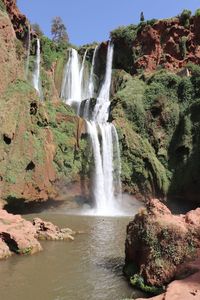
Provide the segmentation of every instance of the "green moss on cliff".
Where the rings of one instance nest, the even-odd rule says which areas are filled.
[[[0,161],[0,172],[2,188],[1,198],[10,200],[15,194],[15,198],[27,200],[44,200],[56,193],[56,187],[53,182],[60,180],[67,183],[79,180],[82,175],[88,176],[90,162],[89,161],[89,156],[82,155],[88,144],[85,139],[79,140],[81,137],[81,132],[78,137],[79,119],[74,114],[71,108],[61,102],[54,104],[51,102],[41,103],[37,97],[32,86],[23,81],[18,80],[10,86],[1,98],[0,104],[1,110],[0,114],[1,120],[1,127],[0,132],[1,136],[0,147],[0,155],[5,158]]]
[[[194,162],[198,160],[199,152],[199,136],[198,131],[200,119],[198,116],[199,104],[198,106],[199,89],[198,82],[200,74],[198,68],[191,65],[192,77],[182,77],[163,70],[156,72],[152,75],[137,77],[132,77],[124,71],[115,71],[113,75],[113,96],[111,108],[111,117],[117,125],[118,130],[122,156],[122,179],[125,190],[146,195],[162,196],[168,194],[179,194],[187,187],[196,185],[192,183],[191,174],[193,174],[193,178],[198,178],[198,173],[200,169],[199,164]]]

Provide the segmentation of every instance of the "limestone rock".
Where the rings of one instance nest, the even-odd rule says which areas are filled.
[[[35,218],[33,221],[33,224],[36,230],[38,239],[43,240],[55,240],[53,241],[60,240],[74,240],[74,239],[75,231],[74,233],[71,229],[67,228],[60,229],[56,226],[53,223],[44,221],[39,218]]]
[[[0,209],[0,259],[6,258],[14,253],[19,254],[33,254],[37,252],[42,250],[40,243],[36,240],[37,235],[34,226],[28,221],[24,220],[21,216],[17,215],[13,215],[8,213],[4,210]]]

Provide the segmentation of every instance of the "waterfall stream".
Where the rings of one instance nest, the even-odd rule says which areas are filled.
[[[42,92],[40,78],[40,68],[41,58],[40,45],[40,41],[41,40],[37,39],[36,48],[36,53],[35,68],[33,74],[33,85],[35,89],[38,93],[38,94],[42,100]]]
[[[113,44],[109,42],[108,46],[106,64],[106,70],[103,82],[92,114],[90,112],[90,99],[94,97],[94,71],[98,50],[98,45],[94,50],[88,85],[88,90],[86,94],[83,90],[84,70],[87,52],[87,49],[84,55],[81,68],[80,66],[79,57],[77,52],[75,49],[71,49],[69,59],[65,67],[61,93],[61,97],[66,103],[75,107],[78,115],[80,112],[80,106],[82,101],[84,100],[84,107],[82,115],[86,121],[88,134],[90,138],[93,151],[94,163],[95,167],[94,170],[93,187],[92,192],[96,207],[95,213],[99,215],[112,215],[117,213],[118,209],[117,203],[121,190],[120,176],[121,170],[120,155],[117,131],[114,125],[108,122],[110,101],[110,90],[112,74],[112,67],[113,53],[114,49]],[[87,95],[87,99],[83,99],[85,95]]]

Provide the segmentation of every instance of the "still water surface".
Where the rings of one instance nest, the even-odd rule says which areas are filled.
[[[122,268],[124,260],[124,244],[126,232],[126,226],[133,217],[100,217],[75,215],[73,216],[50,212],[45,214],[38,214],[37,216],[53,222],[62,227],[69,227],[76,231],[83,229],[84,233],[76,236],[74,242],[52,242],[46,241],[42,243],[44,251],[32,256],[22,257],[14,256],[6,261],[1,261],[0,274],[0,299],[5,300],[120,300],[124,298],[133,298],[140,295],[129,286],[122,275]],[[36,216],[30,215],[26,218],[31,219]]]

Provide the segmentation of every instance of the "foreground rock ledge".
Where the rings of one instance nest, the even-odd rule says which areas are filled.
[[[185,265],[183,271],[184,269],[186,274],[190,274],[187,278],[178,280],[175,280],[171,283],[168,286],[165,293],[161,294],[161,295],[150,298],[148,299],[151,300],[199,300],[200,298],[200,258],[199,258],[198,258],[192,262]],[[141,298],[137,299],[138,300],[145,300],[147,299]],[[199,252],[199,257],[200,257],[200,253]]]
[[[125,273],[130,277],[136,274],[143,280],[146,286],[164,287],[165,293],[151,299],[157,300],[200,299],[200,254],[199,250],[200,246],[200,208],[189,212],[185,215],[173,215],[166,206],[156,199],[151,199],[146,208],[142,209],[135,217],[133,221],[127,226]],[[168,285],[167,290],[165,287]],[[174,281],[174,279],[180,279]]]
[[[54,225],[50,222],[46,222],[38,218],[34,219],[32,223],[23,219],[20,215],[13,215],[8,213],[4,210],[0,209],[0,260],[7,258],[13,254],[19,254],[23,255],[32,254],[36,253],[42,250],[41,244],[39,243],[38,239],[47,240],[74,240],[74,236],[75,232],[68,228],[60,229]]]

